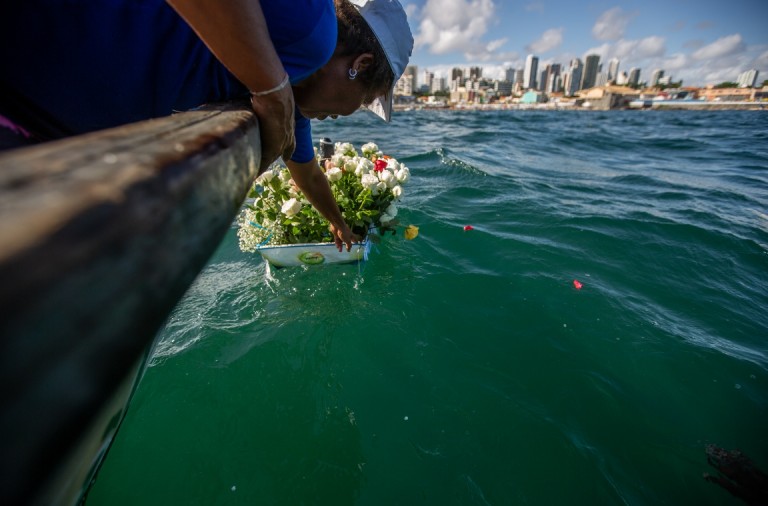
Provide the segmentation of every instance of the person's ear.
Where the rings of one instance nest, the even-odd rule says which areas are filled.
[[[365,71],[369,67],[373,64],[374,59],[372,53],[363,53],[356,57],[352,64],[352,68],[359,72]]]

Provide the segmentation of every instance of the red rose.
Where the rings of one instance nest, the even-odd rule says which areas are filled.
[[[383,160],[380,159],[375,161],[375,164],[374,171],[378,172],[382,172],[387,166],[387,162]]]

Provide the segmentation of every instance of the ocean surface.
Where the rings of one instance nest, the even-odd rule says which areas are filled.
[[[415,241],[387,235],[364,264],[269,269],[258,254],[241,253],[233,227],[159,334],[153,355],[86,505],[740,505],[744,503],[702,476],[717,471],[706,462],[706,444],[740,450],[768,472],[768,112],[413,111],[397,113],[389,125],[366,113],[314,124],[314,136],[361,144],[371,141],[410,167],[412,175],[400,206],[401,222],[421,227]]]

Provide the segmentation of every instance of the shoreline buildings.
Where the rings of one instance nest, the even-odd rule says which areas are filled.
[[[696,99],[707,101],[761,101],[768,98],[763,91],[750,92],[757,85],[759,71],[752,69],[738,75],[737,86],[745,92],[719,90],[713,86],[705,88],[683,88],[663,91],[665,88],[680,87],[681,83],[673,83],[672,76],[666,75],[664,69],[654,69],[648,82],[641,82],[641,69],[632,66],[628,72],[620,70],[621,62],[618,58],[611,58],[604,70],[598,54],[589,54],[583,60],[574,57],[566,68],[558,63],[549,63],[539,70],[539,58],[533,54],[529,54],[522,69],[506,68],[502,79],[492,79],[483,76],[483,67],[453,68],[449,77],[440,77],[425,69],[420,87],[417,82],[418,66],[409,65],[395,87],[396,102],[405,106],[417,104],[416,94],[432,96],[427,100],[421,100],[431,107],[447,107],[458,104],[475,105],[487,105],[495,103],[543,104],[552,100],[562,104],[585,103],[604,108],[620,108],[633,101]],[[606,99],[605,94],[614,96]]]
[[[453,68],[449,77],[436,76],[428,70],[424,70],[421,85],[417,82],[418,66],[409,65],[395,87],[395,97],[400,104],[415,104],[416,94],[432,96],[428,104],[436,105],[461,104],[488,104],[496,102],[544,103],[552,98],[566,102],[571,99],[587,96],[587,92],[595,88],[609,88],[624,87],[635,95],[649,95],[653,89],[661,92],[656,99],[680,98],[691,99],[695,98],[720,101],[734,97],[752,97],[746,100],[763,100],[762,94],[712,92],[703,89],[687,88],[669,93],[662,92],[661,89],[682,85],[672,81],[672,76],[666,75],[664,69],[654,69],[648,82],[641,82],[641,70],[636,67],[629,68],[629,72],[621,71],[621,59],[611,58],[604,69],[598,54],[588,54],[583,60],[576,58],[570,61],[567,68],[558,63],[550,63],[540,70],[538,56],[529,53],[522,69],[506,68],[502,79],[491,79],[484,77],[482,67]],[[759,71],[752,69],[738,74],[737,87],[744,89],[753,89],[757,85]]]

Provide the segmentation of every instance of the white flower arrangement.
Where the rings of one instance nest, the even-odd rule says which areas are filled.
[[[346,222],[354,232],[362,236],[375,227],[381,234],[392,231],[398,226],[396,202],[403,196],[403,185],[410,180],[410,170],[394,158],[384,155],[374,143],[368,142],[361,147],[361,155],[351,143],[336,143],[334,153],[327,168],[323,167],[335,199]],[[241,251],[252,252],[267,246],[309,243],[332,243],[328,222],[319,214],[295,185],[287,168],[277,167],[267,170],[257,178],[249,196],[254,199],[252,204],[245,205],[238,219],[238,235]],[[418,228],[411,225],[405,228],[405,239],[413,239],[418,233]]]

